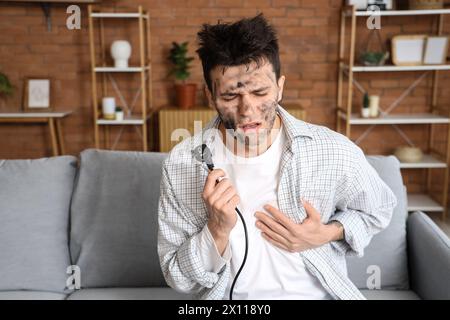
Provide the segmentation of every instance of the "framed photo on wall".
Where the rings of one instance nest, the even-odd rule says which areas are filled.
[[[448,45],[448,37],[444,36],[429,36],[427,38],[425,50],[423,64],[445,64],[447,59]]]
[[[24,111],[51,111],[51,80],[48,78],[28,78],[25,80],[23,102]]]
[[[412,66],[421,65],[423,60],[423,55],[426,39],[426,35],[397,35],[392,38],[392,60],[394,65],[401,66]]]

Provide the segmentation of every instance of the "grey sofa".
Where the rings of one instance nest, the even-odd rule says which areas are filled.
[[[29,160],[0,160],[0,299],[190,299],[188,295],[177,293],[166,285],[160,269],[157,253],[157,208],[162,161],[166,155],[158,153],[120,152],[89,149],[82,152],[79,158],[67,156]],[[398,202],[392,221],[388,228],[374,237],[362,258],[348,257],[349,276],[369,299],[450,299],[450,241],[424,213],[418,212],[408,215],[406,209],[406,192],[401,178],[398,161],[393,157],[368,156],[368,160],[396,194]],[[69,285],[76,284],[76,273],[82,289],[68,289]]]

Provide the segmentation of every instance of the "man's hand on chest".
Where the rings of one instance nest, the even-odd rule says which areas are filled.
[[[301,223],[296,223],[275,207],[269,205],[263,206],[272,216],[272,217],[265,213],[256,211],[255,216],[257,218],[256,227],[261,230],[263,238],[274,245],[289,252],[299,252],[319,247],[329,242],[343,239],[343,227],[339,222],[335,221],[329,224],[322,223],[320,213],[310,204],[304,200],[302,202],[305,208],[308,217]]]

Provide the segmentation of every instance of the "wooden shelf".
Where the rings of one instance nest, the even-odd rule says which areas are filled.
[[[410,212],[414,211],[435,212],[440,212],[444,211],[444,208],[438,203],[432,199],[429,195],[423,194],[408,194],[407,198],[408,198],[407,206],[407,210]]]
[[[374,11],[357,11],[355,12],[355,16],[360,17],[365,17],[374,15],[385,16],[402,16],[431,15],[450,14],[450,9],[431,9],[429,10],[383,10],[378,12]],[[352,15],[347,13],[347,16]]]
[[[425,154],[424,153],[423,158],[420,162],[409,163],[405,162],[400,162],[400,168],[403,169],[411,169],[432,168],[445,168],[447,167],[446,163],[429,154]]]
[[[69,111],[65,111],[45,112],[0,112],[0,118],[62,118],[74,112],[70,110]]]
[[[376,118],[363,118],[358,114],[351,114],[350,124],[356,125],[383,124],[446,124],[450,123],[450,118],[436,115],[431,113],[411,114],[395,114],[383,116]],[[345,120],[347,119],[346,113],[340,113],[340,117]]]
[[[124,13],[126,12],[120,13],[113,12],[109,13],[103,12],[102,13],[98,12],[93,12],[91,15],[91,17],[96,18],[138,18],[143,17],[141,18],[147,19],[148,18],[148,14],[141,14],[137,12]]]
[[[133,117],[125,117],[124,120],[119,121],[117,120],[98,119],[97,122],[98,125],[141,125],[145,124],[145,120],[140,117],[136,116],[131,116]],[[150,116],[147,116],[147,120],[149,117]]]
[[[84,4],[82,3],[89,4],[98,3],[102,1],[100,0],[3,0],[3,2],[35,2],[40,3],[44,2],[51,3],[68,3],[66,4],[73,3],[77,3]]]
[[[355,65],[350,69],[354,72],[389,72],[394,71],[398,72],[407,71],[417,71],[440,70],[450,70],[450,64],[443,65],[429,65],[407,66],[397,66],[393,65],[377,66],[367,66]],[[344,64],[344,69],[349,69],[348,65]]]
[[[143,68],[139,67],[118,68],[114,67],[95,67],[94,70],[96,72],[102,73],[103,72],[141,72],[145,70],[149,70],[150,68],[151,67],[147,66]]]

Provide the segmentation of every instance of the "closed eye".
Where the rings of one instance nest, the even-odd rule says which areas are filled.
[[[267,92],[261,92],[257,91],[259,92],[253,92],[254,95],[259,96],[263,96],[267,95]]]
[[[226,101],[230,101],[234,100],[237,96],[238,95],[230,95],[232,94],[228,95],[222,96],[223,100]]]
[[[267,95],[269,87],[259,87],[261,88],[257,88],[251,93],[257,96],[263,96]]]

